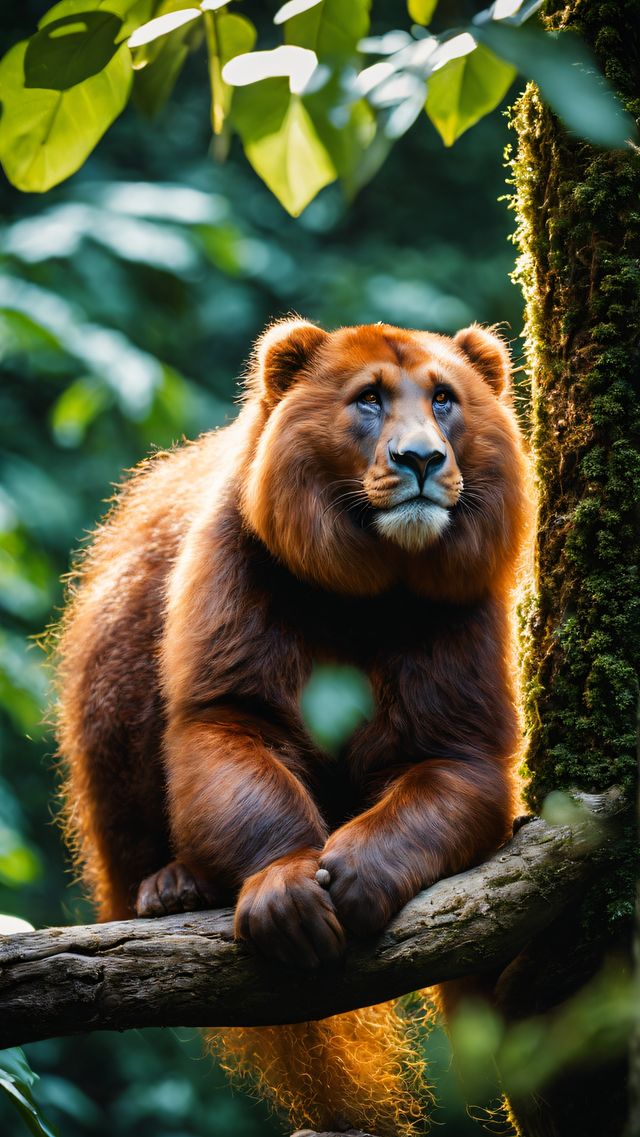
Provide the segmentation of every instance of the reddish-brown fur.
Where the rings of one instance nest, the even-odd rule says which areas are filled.
[[[519,742],[514,700],[509,616],[514,575],[525,524],[524,456],[509,394],[507,350],[494,335],[475,327],[450,338],[378,325],[326,333],[298,320],[268,330],[255,351],[244,408],[234,424],[145,464],[127,484],[82,562],[60,638],[60,749],[68,764],[68,825],[104,920],[236,901],[236,934],[283,961],[312,967],[341,953],[346,933],[375,933],[417,890],[486,858],[509,834],[513,807],[513,765]],[[354,663],[369,675],[375,699],[375,716],[350,739],[338,767],[318,750],[306,731],[298,702],[314,660]],[[408,474],[388,457],[417,433],[440,440],[446,460],[425,482],[432,496],[415,504],[419,517],[395,539],[395,518],[408,516]],[[373,410],[375,431],[357,398],[372,385],[384,395],[384,413]],[[452,398],[446,423],[433,392],[444,383]],[[428,513],[440,527],[422,546],[422,519]],[[319,865],[331,876],[326,890],[314,878]]]

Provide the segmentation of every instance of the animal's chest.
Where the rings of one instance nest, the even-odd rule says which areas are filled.
[[[271,619],[297,637],[301,638],[307,651],[317,660],[350,663],[368,670],[376,661],[392,652],[403,654],[428,653],[441,625],[441,615],[434,604],[399,588],[381,596],[366,598],[330,594],[290,578],[287,585],[273,590],[270,601]]]

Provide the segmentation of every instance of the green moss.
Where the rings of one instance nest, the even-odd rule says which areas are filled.
[[[522,609],[525,714],[528,737],[528,799],[535,809],[551,789],[602,790],[617,782],[634,798],[637,775],[637,725],[640,643],[640,160],[637,151],[602,152],[568,136],[530,85],[515,108],[512,122],[519,143],[512,164],[519,258],[517,273],[526,301],[526,347],[532,383],[531,419],[539,498],[536,550],[537,581]],[[574,27],[589,41],[609,79],[636,118],[640,113],[640,100],[633,73],[638,74],[637,0],[608,3],[595,0],[546,0],[545,20],[555,28]],[[626,838],[603,852],[603,875],[581,911],[584,934],[606,936],[631,917],[637,864],[637,838],[632,822]]]

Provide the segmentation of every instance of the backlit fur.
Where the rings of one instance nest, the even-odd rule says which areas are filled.
[[[288,966],[320,966],[343,951],[346,935],[375,933],[419,890],[486,857],[507,838],[513,813],[519,732],[514,700],[510,600],[527,513],[523,448],[509,395],[509,360],[504,344],[477,326],[449,337],[379,325],[326,331],[293,319],[269,329],[254,351],[243,408],[234,424],[144,463],[127,483],[76,570],[59,639],[59,744],[66,764],[67,832],[103,920],[236,902],[236,934]],[[244,1070],[250,1053],[262,1081],[296,1118],[327,1127],[343,1122],[382,1134],[412,1132],[417,1102],[401,1088],[406,1042],[397,1012],[391,1007],[337,1018],[321,1027],[227,1034],[228,1064]],[[375,713],[349,740],[338,764],[328,761],[306,732],[299,700],[315,659],[357,665],[370,677]],[[415,473],[402,456],[434,444],[439,461]],[[328,890],[314,879],[320,865],[330,874]]]

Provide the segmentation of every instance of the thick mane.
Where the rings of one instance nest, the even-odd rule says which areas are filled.
[[[374,595],[399,582],[430,598],[464,603],[506,584],[523,538],[527,509],[525,460],[522,441],[509,395],[497,397],[490,384],[482,379],[454,342],[446,337],[398,329],[385,325],[372,325],[326,334],[265,420],[242,491],[241,508],[248,526],[295,575],[339,594]],[[410,554],[379,535],[373,525],[362,489],[363,466],[341,414],[345,384],[359,369],[381,361],[410,367],[435,355],[441,365],[454,358],[466,393],[465,431],[458,445],[458,457],[465,490],[441,539],[420,551]],[[293,357],[290,345],[285,358]]]

